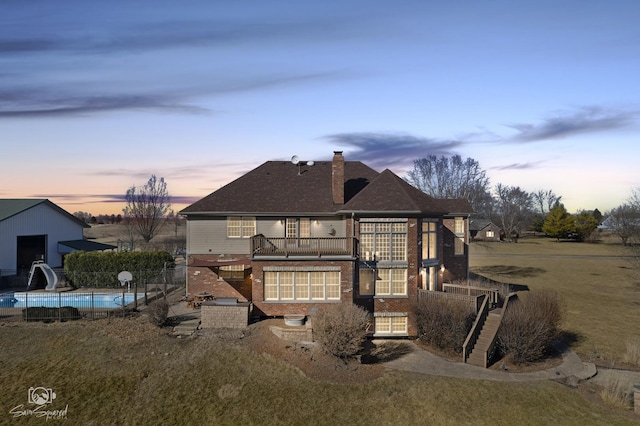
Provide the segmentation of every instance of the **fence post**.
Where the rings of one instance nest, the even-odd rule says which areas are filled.
[[[62,313],[61,298],[61,294],[62,293],[58,292],[58,319],[61,323],[62,321]]]
[[[24,319],[27,323],[28,321],[28,310],[29,306],[28,301],[28,292],[25,292],[25,302]]]
[[[125,289],[123,286],[122,295],[122,302],[121,300],[122,308],[122,317],[125,318]]]
[[[134,309],[136,310],[138,309],[137,298],[137,280],[134,284]]]
[[[91,294],[90,302],[91,306],[91,316],[92,320],[95,320],[95,313],[94,296],[94,291],[92,291]]]

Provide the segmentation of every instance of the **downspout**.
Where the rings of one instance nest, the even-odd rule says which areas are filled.
[[[352,212],[351,218],[352,224],[352,237],[355,238],[355,222],[354,215],[355,217],[355,212]]]
[[[357,291],[359,296],[359,280],[357,281],[356,280],[358,277],[359,264],[357,256],[357,253],[354,252],[354,255],[356,255],[356,259],[353,261],[352,274],[353,291],[352,292],[352,303],[355,303],[356,299],[356,281],[358,283],[358,287]],[[351,217],[352,237],[352,244],[356,245],[353,241],[355,241],[355,221],[354,217],[356,212],[352,212]]]
[[[469,282],[470,276],[470,266],[469,268],[470,262],[470,230],[469,228],[470,216],[468,215],[465,222],[466,245],[466,278],[467,282]]]

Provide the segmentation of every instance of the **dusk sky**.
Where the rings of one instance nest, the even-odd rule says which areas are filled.
[[[0,198],[48,198],[70,212],[121,214],[127,187],[144,184],[152,174],[166,179],[176,212],[268,160],[289,160],[294,154],[304,160],[330,160],[334,150],[344,151],[346,160],[360,160],[380,171],[387,167],[403,178],[415,160],[431,154],[474,158],[488,174],[492,185],[500,183],[531,191],[552,189],[570,211],[599,208],[602,213],[624,202],[640,184],[640,1],[428,1],[184,1],[134,0],[88,1],[0,1]]]

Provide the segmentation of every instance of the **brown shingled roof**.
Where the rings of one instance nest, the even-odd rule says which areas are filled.
[[[269,161],[184,209],[180,213],[184,214],[242,212],[257,214],[280,213],[333,213],[341,207],[333,204],[331,178],[332,180],[332,162],[320,161],[311,166],[303,165],[299,167],[287,161]],[[348,160],[345,164],[345,200],[347,201],[357,193],[379,174],[378,172],[360,162]]]
[[[343,209],[344,211],[365,212],[404,212],[417,214],[422,213],[430,213],[443,214],[447,212],[439,201],[414,187],[389,170],[386,169],[364,189],[346,204]]]
[[[345,205],[334,205],[332,195],[332,161],[316,162],[314,166],[299,166],[287,161],[269,161],[182,210],[180,214],[227,214],[232,213],[253,214],[290,214],[366,212],[417,214],[425,213],[436,214],[459,213],[472,212],[466,200],[448,200],[436,199],[415,188],[389,170],[379,173],[359,161],[345,161]]]

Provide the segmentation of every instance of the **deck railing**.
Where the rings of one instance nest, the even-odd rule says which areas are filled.
[[[482,301],[482,295],[477,296],[473,295],[462,294],[448,293],[435,291],[431,291],[419,289],[418,292],[418,298],[427,300],[440,299],[455,300],[465,304],[472,310],[477,313]]]
[[[488,304],[489,297],[486,295],[482,295],[482,302],[480,310],[473,324],[471,329],[466,338],[462,348],[463,354],[463,363],[466,363],[468,357],[475,345],[486,320],[489,311]],[[485,362],[486,360],[486,352],[485,354]]]
[[[458,294],[472,296],[476,296],[487,295],[489,301],[490,307],[496,307],[499,303],[500,297],[498,289],[491,289],[482,287],[472,286],[461,284],[444,283],[442,286],[445,293],[452,294]]]
[[[348,256],[355,257],[357,253],[357,239],[350,237],[287,238],[280,238],[266,237],[263,235],[256,235],[251,238],[251,252],[253,257],[268,256],[315,256],[319,257],[333,255]]]

